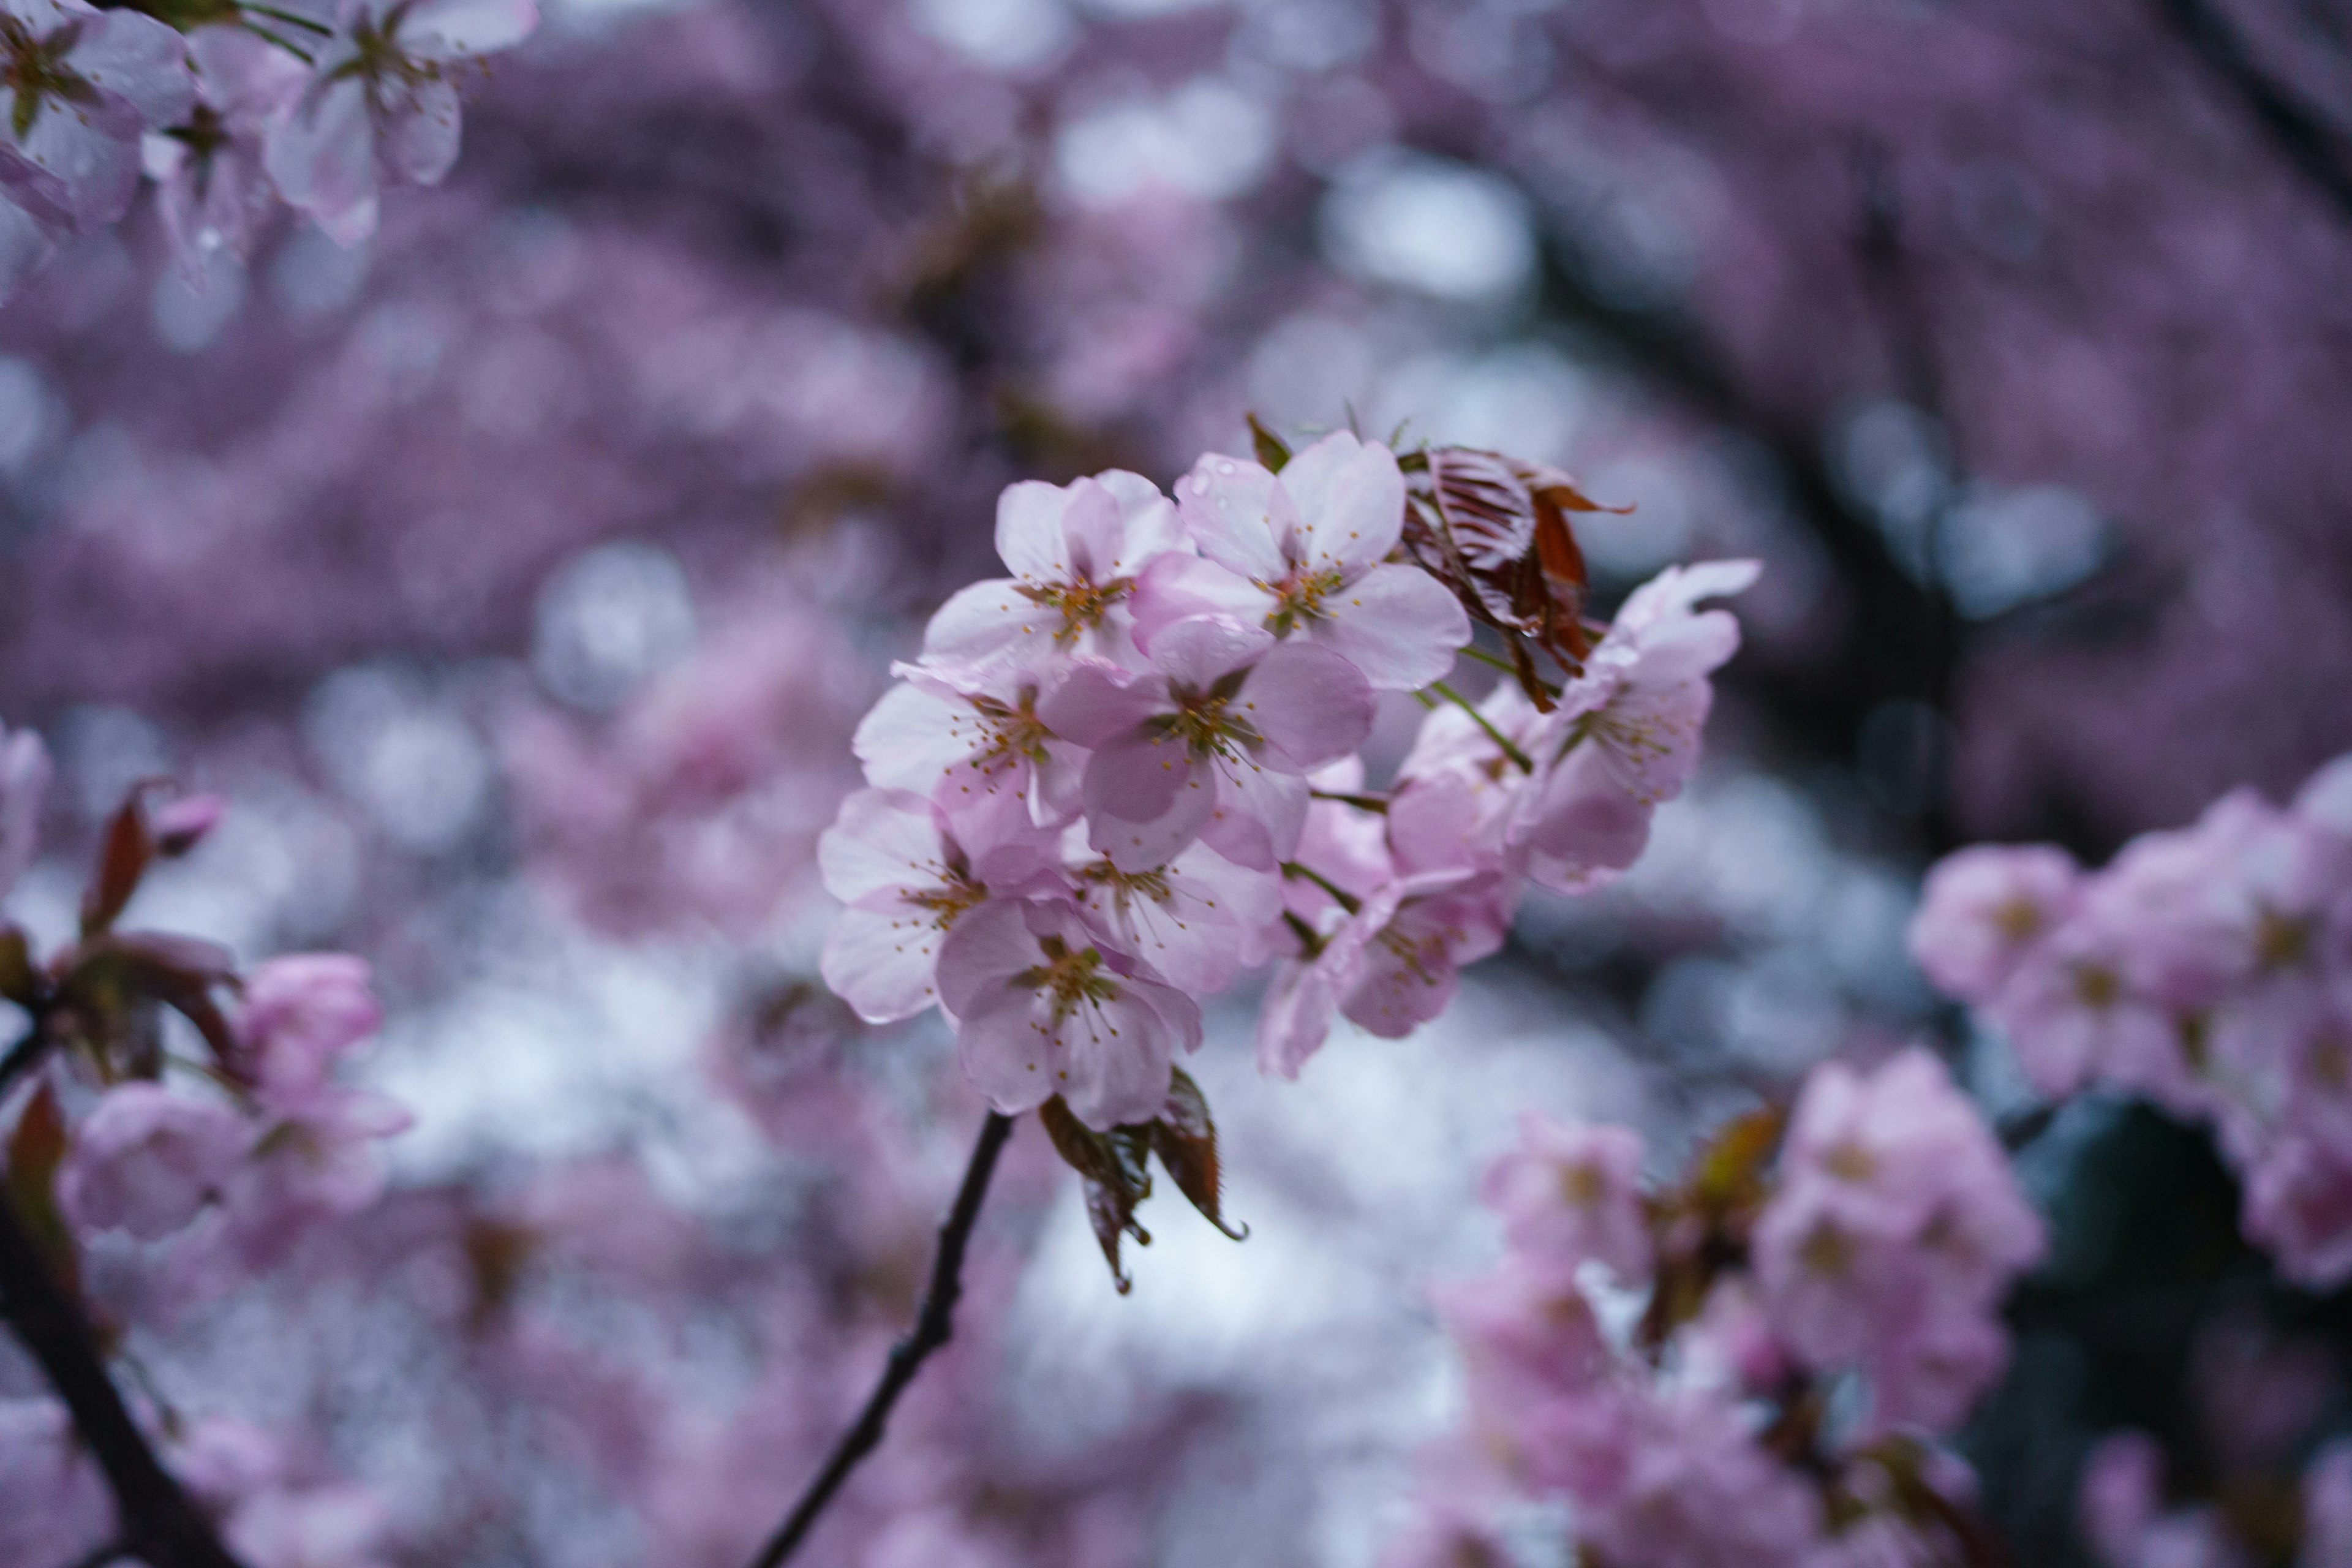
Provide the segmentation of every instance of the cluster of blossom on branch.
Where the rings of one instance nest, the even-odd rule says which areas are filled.
[[[2126,1429],[2104,1438],[2086,1458],[2078,1487],[2081,1534],[2103,1568],[2218,1568],[2261,1560],[2293,1561],[2298,1568],[2339,1568],[2352,1561],[2352,1444],[2340,1438],[2324,1445],[2288,1486],[2253,1489],[2224,1502],[2168,1507],[2165,1450],[2147,1433]]]
[[[2340,759],[2312,777],[2288,809],[2243,788],[2221,797],[2188,829],[2144,834],[2103,869],[2088,873],[2057,847],[1976,846],[1950,856],[1931,872],[1910,945],[1928,976],[2004,1033],[2034,1086],[2053,1098],[2097,1085],[2145,1097],[2182,1119],[2212,1124],[2221,1151],[2244,1181],[2245,1234],[2273,1252],[2286,1274],[2307,1286],[2334,1287],[2352,1278],[2352,759]]]
[[[1504,1218],[1509,1250],[1494,1277],[1449,1288],[1441,1303],[1468,1360],[1471,1431],[1436,1463],[1446,1498],[1391,1554],[1396,1568],[1507,1561],[1493,1529],[1512,1501],[1566,1501],[1581,1563],[1610,1565],[1996,1562],[1970,1510],[1967,1468],[1935,1443],[1958,1426],[2008,1359],[1997,1312],[2010,1284],[2043,1249],[2042,1226],[2020,1193],[2000,1145],[1936,1058],[1914,1048],[1864,1073],[1834,1062],[1815,1069],[1789,1117],[1769,1109],[1737,1119],[1701,1148],[1678,1183],[1644,1191],[1640,1135],[1622,1127],[1564,1127],[1530,1115],[1521,1145],[1488,1171],[1485,1195]]]
[[[1443,1010],[1460,966],[1497,949],[1526,883],[1580,891],[1629,866],[1645,841],[1650,812],[1693,772],[1714,670],[1737,647],[1737,623],[1697,601],[1745,587],[1756,569],[1744,562],[1671,570],[1635,593],[1606,630],[1582,623],[1583,571],[1562,513],[1585,503],[1564,476],[1482,453],[1393,451],[1339,431],[1295,455],[1261,431],[1258,461],[1209,454],[1167,495],[1130,472],[1009,488],[998,507],[996,546],[1013,577],[974,584],[949,599],[855,738],[870,788],[848,798],[819,853],[828,889],[845,903],[823,960],[826,981],[870,1021],[907,1017],[938,1005],[955,1025],[963,1070],[1002,1112],[1066,1109],[1065,1141],[1206,1115],[1172,1062],[1201,1041],[1200,998],[1272,962],[1257,1047],[1265,1070],[1295,1077],[1340,1015],[1394,1037]],[[1359,758],[1381,691],[1415,692],[1434,710],[1391,787],[1368,795]],[[1510,640],[1517,679],[1475,705],[1445,684],[1476,617]],[[1539,675],[1530,641],[1569,678],[1555,687]]]
[[[245,258],[278,203],[297,210],[341,244],[355,244],[375,230],[381,190],[391,184],[436,184],[456,160],[459,136],[458,75],[479,57],[517,45],[537,24],[533,0],[291,0],[282,5],[225,0],[153,0],[146,7],[98,9],[79,0],[9,0],[0,16],[0,299],[53,258],[62,244],[121,220],[135,197],[142,168],[158,183],[162,217],[180,263],[200,281],[219,255]]]
[[[407,1125],[406,1112],[385,1098],[336,1083],[336,1067],[375,1033],[381,1018],[365,963],[343,953],[269,959],[240,976],[229,953],[194,938],[123,928],[121,921],[152,864],[193,850],[217,820],[222,803],[142,784],[109,821],[74,938],[43,960],[23,928],[0,920],[0,993],[31,1021],[0,1060],[0,1110],[5,1110],[5,1196],[57,1281],[110,1339],[136,1321],[162,1321],[279,1263],[307,1235],[373,1205],[385,1182],[376,1142]],[[265,1568],[362,1562],[382,1521],[364,1495],[306,1469],[266,1434],[230,1423],[189,1426],[151,1411],[174,1468],[247,1560]],[[60,1404],[37,1398],[0,1401],[0,1538],[7,1561],[62,1561],[103,1537],[110,1508]],[[50,767],[37,736],[0,733],[0,898],[5,898],[34,856]],[[19,1476],[30,1489],[21,1507],[8,1501]]]

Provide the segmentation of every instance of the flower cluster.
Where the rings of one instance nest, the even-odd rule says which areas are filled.
[[[76,941],[37,965],[23,931],[0,921],[0,991],[34,1017],[33,1031],[11,1061],[27,1064],[23,1079],[0,1085],[0,1098],[20,1105],[7,1145],[20,1198],[64,1221],[61,1233],[81,1247],[191,1237],[175,1254],[183,1287],[200,1278],[232,1279],[270,1267],[313,1229],[366,1208],[382,1192],[385,1174],[375,1144],[407,1126],[407,1112],[383,1097],[337,1084],[335,1068],[376,1032],[382,1017],[363,961],[338,953],[268,959],[239,977],[228,954],[194,939],[117,928],[149,864],[192,849],[220,814],[217,800],[191,796],[152,807],[142,787],[112,819]],[[22,731],[0,740],[0,896],[28,853],[48,770],[38,738]],[[206,1055],[201,1060],[176,1050],[163,1019],[168,1010],[192,1026]]]
[[[1951,855],[1932,871],[1910,937],[1913,953],[1934,982],[2003,1031],[2033,1085],[2053,1098],[2096,1085],[2143,1096],[2178,1116],[2213,1124],[2222,1151],[2245,1183],[2245,1228],[2298,1281],[2329,1287],[2352,1278],[2352,758],[2322,769],[2285,810],[2244,788],[2222,796],[2189,828],[2142,835],[2095,873],[2051,846],[1974,847]]]
[[[1671,571],[1637,592],[1558,688],[1527,678],[1474,705],[1443,683],[1472,633],[1462,598],[1400,544],[1426,501],[1407,482],[1432,461],[1339,432],[1292,456],[1269,438],[1256,461],[1210,454],[1168,496],[1129,472],[1009,488],[998,507],[996,546],[1013,576],[971,585],[949,599],[855,738],[870,788],[850,797],[820,849],[827,888],[845,904],[824,955],[826,981],[869,1021],[898,1019],[938,1005],[956,1025],[963,1069],[1001,1111],[1022,1112],[1056,1098],[1096,1131],[1151,1120],[1168,1100],[1174,1055],[1201,1041],[1199,1001],[1259,964],[1276,963],[1258,1037],[1263,1068],[1294,1077],[1342,1014],[1376,1033],[1399,1037],[1444,1008],[1459,966],[1496,950],[1527,883],[1574,891],[1603,882],[1639,854],[1654,805],[1675,794],[1695,767],[1712,672],[1738,646],[1737,623],[1697,602],[1746,586],[1756,569],[1744,562]],[[1359,758],[1381,692],[1418,692],[1434,710],[1390,789],[1367,794]]]
[[[2103,1568],[2227,1568],[2265,1558],[2284,1560],[2275,1531],[2263,1542],[2246,1540],[2249,1509],[2202,1504],[2167,1509],[2164,1452],[2152,1436],[2128,1429],[2110,1435],[2095,1447],[2084,1464],[2077,1495],[2080,1531]],[[2285,1535],[2297,1568],[2336,1568],[2352,1560],[2352,1443],[2340,1438],[2323,1446],[2281,1498],[2263,1497],[2263,1504],[2285,1503]]]
[[[245,257],[276,201],[284,203],[348,246],[374,231],[380,190],[388,183],[437,184],[457,154],[460,111],[456,76],[472,59],[518,44],[537,24],[531,0],[292,0],[287,6],[226,0],[176,0],[143,10],[96,8],[81,0],[6,0],[0,16],[0,298],[47,261],[62,242],[115,223],[130,207],[143,167],[158,182],[163,221],[183,266],[200,281],[219,254]]]
[[[1767,1110],[1736,1121],[1700,1152],[1680,1184],[1645,1194],[1639,1136],[1620,1127],[1564,1127],[1530,1115],[1520,1145],[1489,1170],[1485,1196],[1503,1216],[1509,1251],[1496,1275],[1445,1289],[1440,1301],[1468,1361],[1473,1467],[1494,1491],[1568,1501],[1582,1561],[1633,1564],[1957,1563],[1975,1561],[1966,1471],[1932,1439],[1955,1428],[2007,1359],[1995,1310],[2010,1281],[2040,1254],[2043,1237],[1992,1136],[1935,1058],[1915,1048],[1866,1073],[1832,1063],[1815,1070],[1787,1121]],[[1502,1561],[1477,1556],[1484,1524],[1455,1510],[1400,1544],[1392,1564]]]

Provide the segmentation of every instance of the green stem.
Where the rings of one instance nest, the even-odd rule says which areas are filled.
[[[302,48],[250,21],[241,19],[238,25],[253,35],[284,50],[307,65],[316,65],[315,57]]]
[[[1385,814],[1389,809],[1390,798],[1383,795],[1357,793],[1331,792],[1310,789],[1310,798],[1336,802],[1375,813]]]
[[[1464,709],[1501,750],[1503,754],[1525,773],[1531,774],[1535,770],[1534,761],[1505,734],[1473,703],[1444,682],[1433,682],[1427,689]]]
[[[1285,910],[1284,920],[1304,946],[1307,956],[1310,959],[1319,956],[1325,944],[1323,939],[1302,919],[1296,913]]]
[[[1520,679],[1522,673],[1516,664],[1474,647],[1465,647],[1458,650],[1461,656],[1512,676],[1516,679]],[[1536,683],[1555,699],[1561,694],[1562,688],[1557,684],[1538,679]]]
[[[1309,880],[1328,894],[1350,915],[1360,913],[1362,906],[1360,900],[1312,868],[1296,861],[1286,861],[1280,867],[1285,877]]]
[[[302,29],[322,37],[331,37],[333,31],[331,27],[309,18],[270,5],[252,3],[248,0],[240,0],[236,9],[263,16]]]

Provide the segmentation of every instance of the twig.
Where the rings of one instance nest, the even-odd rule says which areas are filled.
[[[115,1498],[121,1536],[98,1562],[133,1556],[152,1568],[240,1568],[208,1521],[163,1465],[123,1403],[98,1348],[97,1338],[76,1300],[55,1282],[39,1248],[0,1185],[0,1318],[44,1372],[98,1462]],[[37,1064],[50,1043],[40,1009],[36,1007],[31,1032],[0,1060],[0,1099],[13,1082]]]
[[[2229,18],[2207,0],[2152,0],[2158,15],[2185,45],[2235,92],[2274,149],[2337,208],[2340,216],[2352,220],[2352,173],[2336,153],[2340,141],[2319,115],[2261,69],[2251,48]]]
[[[66,1406],[113,1491],[124,1536],[118,1555],[133,1555],[152,1568],[239,1568],[208,1521],[163,1465],[125,1406],[100,1356],[92,1331],[76,1303],[54,1282],[37,1247],[10,1203],[0,1195],[0,1317],[32,1355]]]
[[[1477,706],[1444,681],[1430,683],[1428,691],[1460,707],[1500,749],[1505,756],[1524,773],[1532,773],[1535,769],[1534,762],[1524,751],[1501,731]]]
[[[779,1529],[754,1560],[751,1568],[776,1568],[791,1557],[855,1468],[879,1444],[893,1407],[925,1360],[951,1339],[953,1312],[961,1290],[961,1270],[967,1245],[999,1155],[1014,1127],[1012,1119],[992,1110],[983,1122],[950,1215],[941,1226],[931,1275],[913,1330],[893,1347],[881,1377],[855,1422],[838,1440],[822,1469],[808,1485]]]

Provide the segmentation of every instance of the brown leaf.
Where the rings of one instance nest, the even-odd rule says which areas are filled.
[[[1149,1246],[1151,1237],[1133,1217],[1135,1209],[1151,1192],[1151,1179],[1148,1171],[1149,1129],[1122,1127],[1104,1134],[1085,1126],[1057,1095],[1039,1108],[1039,1117],[1059,1155],[1083,1178],[1089,1218],[1119,1293],[1128,1294],[1133,1285],[1121,1262],[1121,1238],[1131,1235],[1139,1246]]]
[[[129,901],[155,856],[156,848],[147,823],[143,801],[148,784],[135,785],[108,824],[93,880],[86,891],[80,917],[81,932],[85,938],[108,931]]]
[[[29,942],[25,931],[13,924],[0,924],[0,995],[21,1005],[30,1006],[37,998],[40,985],[39,974],[33,963]]]
[[[242,1082],[247,1078],[243,1048],[215,993],[235,984],[234,955],[213,943],[166,933],[133,932],[107,936],[81,944],[59,985],[59,999],[102,1036],[142,1003],[160,1003],[179,1012],[197,1028],[220,1069]]]
[[[6,1174],[0,1187],[31,1235],[60,1288],[75,1297],[79,1295],[79,1255],[73,1237],[56,1200],[56,1177],[68,1147],[68,1133],[52,1085],[44,1079],[28,1101],[8,1140]]]
[[[1693,1198],[1713,1215],[1727,1215],[1756,1206],[1762,1199],[1765,1170],[1778,1148],[1787,1116],[1782,1109],[1766,1106],[1732,1119],[1702,1147],[1696,1159],[1690,1186]]]
[[[1229,1227],[1221,1215],[1221,1173],[1215,1129],[1206,1100],[1193,1080],[1181,1069],[1172,1069],[1171,1093],[1160,1118],[1150,1124],[1150,1144],[1168,1173],[1197,1210],[1225,1236],[1237,1241],[1247,1238],[1248,1229]]]

